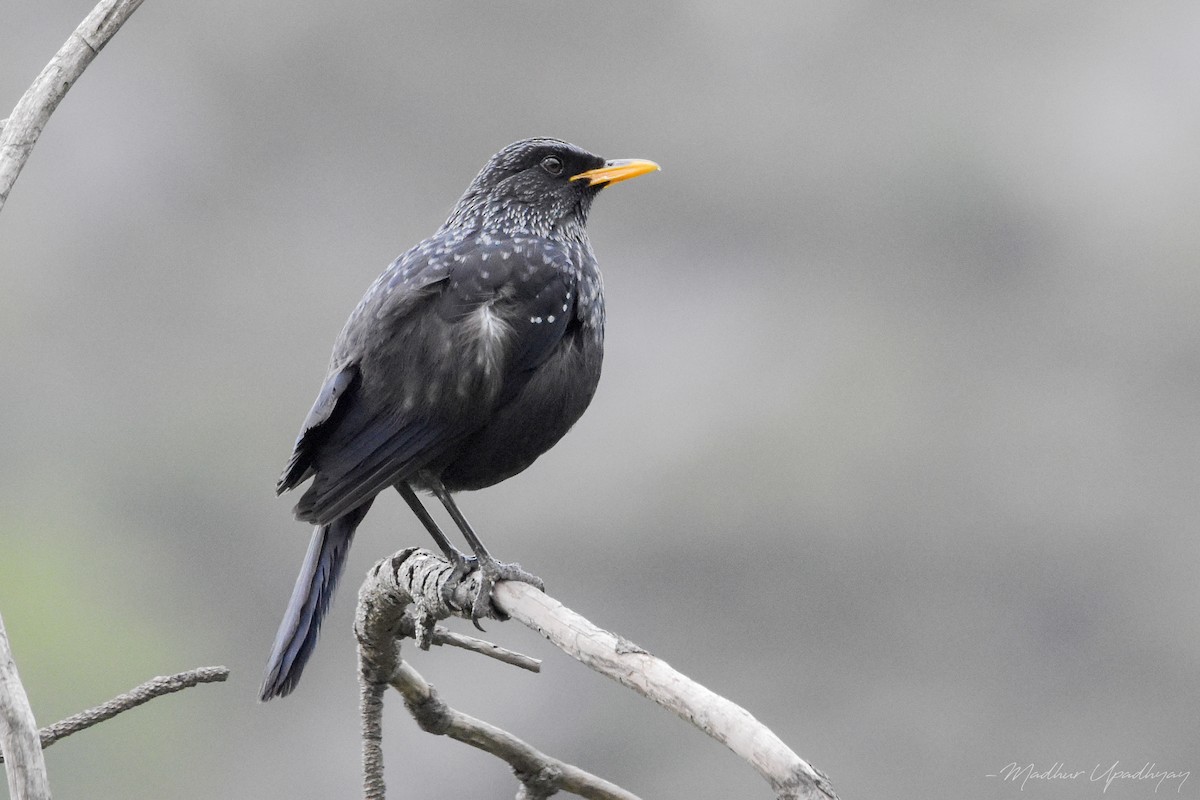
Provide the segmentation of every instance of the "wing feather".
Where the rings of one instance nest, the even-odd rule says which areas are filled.
[[[345,406],[339,402],[344,395],[354,387],[359,375],[356,365],[350,364],[330,375],[325,382],[304,422],[295,444],[291,458],[277,484],[277,495],[292,489],[312,474],[313,467],[312,460],[314,452],[328,435],[329,429]]]

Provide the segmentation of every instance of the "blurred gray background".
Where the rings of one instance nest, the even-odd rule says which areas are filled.
[[[831,777],[844,798],[1010,798],[1021,788],[989,777],[1011,762],[1196,771],[1179,794],[1200,797],[1200,591],[1197,587],[1200,451],[1200,5],[1189,2],[817,2],[793,3],[146,3],[93,64],[50,121],[0,220],[0,604],[39,722],[49,723],[156,675],[217,662],[233,668],[232,680],[157,701],[48,751],[58,798],[353,797],[360,791],[351,599],[366,568],[404,545],[430,543],[397,496],[384,496],[360,531],[344,585],[300,690],[283,702],[255,703],[260,672],[310,533],[271,492],[345,316],[394,255],[433,231],[476,171],[501,145],[531,135],[558,135],[609,157],[651,157],[664,171],[603,192],[589,226],[606,276],[609,316],[606,373],[593,406],[566,440],[520,477],[460,501],[495,553],[539,572],[557,598],[746,707]],[[680,721],[567,659],[515,624],[490,624],[495,640],[548,659],[537,677],[463,653],[417,653],[412,660],[451,702],[648,798],[771,797],[752,769]],[[396,798],[511,797],[516,789],[500,762],[419,732],[394,698],[386,715],[387,773]],[[0,13],[0,105],[7,111],[90,8],[92,0],[7,2]],[[1154,782],[1097,783],[1030,781],[1026,795],[1046,798],[1152,797]]]

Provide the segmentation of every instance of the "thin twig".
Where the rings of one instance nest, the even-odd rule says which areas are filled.
[[[456,647],[480,654],[534,673],[540,672],[542,661],[479,638],[455,632],[439,625],[432,630],[431,644]],[[414,634],[405,629],[404,636],[415,638]]]
[[[20,679],[3,622],[0,617],[0,752],[7,761],[6,768],[9,793],[12,800],[48,800],[51,796],[46,769],[35,720],[29,701]]]
[[[194,669],[168,676],[158,676],[102,704],[45,727],[39,731],[40,745],[43,750],[61,739],[105,721],[119,714],[164,695],[180,691],[202,683],[223,682],[229,677],[229,670],[221,665]]]
[[[18,102],[0,132],[0,209],[2,209],[12,187],[51,115],[70,87],[81,75],[98,53],[140,4],[143,0],[101,0],[81,23],[37,77]]]
[[[509,764],[522,785],[522,797],[532,800],[548,797],[555,791],[566,791],[591,800],[638,800],[637,796],[601,778],[543,753],[504,730],[452,708],[442,701],[433,686],[406,662],[401,661],[389,684],[404,696],[406,706],[420,727],[427,732],[446,735],[496,756]]]
[[[44,728],[40,732],[42,748],[48,747],[59,740],[97,724],[158,697],[183,690],[203,683],[224,682],[231,673],[224,665],[194,669],[168,676],[158,676],[143,683],[128,692],[121,694],[98,706],[78,713]]]

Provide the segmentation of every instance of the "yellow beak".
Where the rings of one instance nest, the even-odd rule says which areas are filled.
[[[599,184],[608,185],[636,177],[651,172],[660,170],[659,165],[652,161],[639,159],[608,160],[604,166],[583,172],[570,177],[571,181],[586,179],[590,187]]]

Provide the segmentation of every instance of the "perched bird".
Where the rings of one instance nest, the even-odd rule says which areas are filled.
[[[490,555],[456,505],[451,492],[487,487],[521,472],[558,441],[581,416],[595,392],[601,369],[605,316],[600,273],[584,226],[593,200],[602,187],[659,169],[649,160],[607,160],[560,140],[536,137],[511,144],[489,159],[436,233],[396,259],[370,287],[346,323],[334,347],[328,375],[306,419],[276,490],[281,493],[313,479],[295,507],[296,518],[316,526],[270,656],[260,696],[263,701],[292,692],[312,651],[356,529],[380,491],[394,486],[453,564],[455,583],[478,564],[482,582],[471,611],[474,620],[488,615],[493,582],[506,579],[542,583],[517,565],[499,563]],[[443,504],[473,551],[471,558],[454,548],[417,497],[416,490],[428,490]]]

